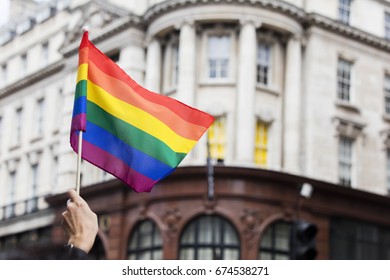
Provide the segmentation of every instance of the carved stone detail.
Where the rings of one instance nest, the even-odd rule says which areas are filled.
[[[262,213],[258,210],[248,209],[244,209],[241,214],[240,219],[244,226],[244,235],[246,239],[251,239],[255,237],[258,233],[256,231],[257,226],[262,222],[263,218],[263,217]]]
[[[164,216],[163,215],[163,220],[167,226],[168,231],[171,232],[176,232],[177,230],[177,224],[179,220],[180,220],[182,216],[179,209],[177,208],[170,208],[166,210]]]

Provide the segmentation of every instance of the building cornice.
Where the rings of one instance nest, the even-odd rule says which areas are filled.
[[[0,89],[0,99],[5,97],[17,91],[27,87],[30,87],[31,85],[36,83],[47,78],[47,77],[59,72],[64,68],[65,63],[64,61],[60,61],[49,66],[22,79],[17,81],[14,83],[9,85],[2,89]]]
[[[197,0],[167,0],[150,7],[145,13],[143,17],[144,23],[148,25],[157,18],[163,15],[178,9],[187,8],[194,6],[207,5],[244,5],[277,11],[293,18],[297,21],[300,22],[305,29],[315,26],[323,29],[329,31],[382,50],[389,51],[390,49],[390,42],[387,40],[378,36],[371,34],[360,29],[341,23],[336,20],[314,13],[306,13],[304,10],[286,2],[278,0]]]
[[[138,28],[136,29],[144,30],[144,26],[142,20],[139,16],[131,15],[124,18],[119,19],[105,28],[104,28],[98,33],[91,36],[90,39],[94,44],[96,44],[109,38],[131,27]],[[69,57],[77,53],[80,41],[75,41],[69,44],[68,44],[60,50],[60,51],[65,58]]]
[[[176,9],[186,8],[191,6],[198,5],[244,5],[254,7],[259,7],[276,11],[281,12],[290,16],[294,18],[299,21],[304,21],[306,13],[301,9],[295,6],[290,4],[283,1],[275,0],[168,0],[157,4],[149,8],[145,13],[143,17],[144,21],[148,24],[156,18],[164,14]]]
[[[371,34],[351,26],[344,24],[321,15],[315,13],[307,14],[306,21],[306,28],[310,28],[312,26],[316,26],[332,32],[355,40],[377,48],[388,51],[390,50],[390,42],[385,39]]]

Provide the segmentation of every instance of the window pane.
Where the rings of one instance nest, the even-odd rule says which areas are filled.
[[[385,38],[386,40],[390,40],[390,13],[386,12],[385,13]]]
[[[390,75],[385,75],[384,84],[384,88],[385,108],[385,112],[386,114],[390,114]]]
[[[359,259],[363,260],[374,259],[388,259],[389,254],[390,242],[389,238],[390,232],[390,228],[383,228],[377,225],[357,221],[353,221],[342,219],[333,219],[331,222],[331,236],[330,244],[331,254],[331,259]]]
[[[228,76],[229,61],[230,43],[230,36],[210,36],[208,39],[208,56],[209,78],[227,78]]]
[[[208,142],[209,140],[211,158],[216,159],[220,161],[223,161],[225,157],[225,125],[226,127],[225,121],[226,123],[225,117],[217,117],[213,123],[210,127],[208,131]]]
[[[258,44],[257,59],[257,82],[261,84],[268,85],[269,81],[270,67],[271,49],[270,45],[264,43],[260,43]]]
[[[271,225],[266,231],[260,243],[259,253],[258,254],[258,258],[263,259],[289,259],[289,253],[290,249],[289,242],[289,235],[291,224],[286,222],[278,222]]]
[[[350,100],[351,77],[351,70],[352,64],[349,62],[342,59],[340,59],[338,63],[338,98],[343,101],[349,102]]]
[[[339,0],[339,21],[343,22],[341,23],[349,24],[350,16],[350,6],[351,0]]]
[[[147,220],[138,224],[135,228],[133,232],[129,241],[128,254],[128,259],[141,259],[145,260],[150,259],[160,259],[162,256],[162,242],[161,235],[155,223],[149,220]]]
[[[179,255],[181,259],[229,259],[233,258],[238,259],[239,257],[240,247],[238,235],[233,226],[226,220],[221,217],[212,215],[213,216],[200,216],[189,223],[184,230],[180,239]],[[187,236],[196,236],[199,238],[191,238],[192,243],[187,241],[191,240]],[[189,235],[188,231],[193,231],[193,233]]]
[[[268,149],[268,127],[265,123],[258,120],[256,124],[255,143],[255,163],[263,167],[267,167]]]
[[[202,248],[198,250],[198,259],[201,260],[212,260],[213,258],[213,250],[210,248]]]
[[[351,184],[352,178],[352,150],[353,140],[349,138],[341,136],[339,142],[339,183],[346,186],[350,186]]]

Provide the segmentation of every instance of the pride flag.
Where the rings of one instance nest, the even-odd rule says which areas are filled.
[[[79,61],[70,136],[70,144],[74,151],[78,154],[78,140],[80,131],[83,131],[81,158],[106,171],[124,182],[137,192],[149,192],[157,182],[171,173],[190,151],[212,123],[214,118],[206,113],[186,105],[174,99],[148,91],[133,80],[116,64],[89,42],[87,30],[83,35],[79,50]]]

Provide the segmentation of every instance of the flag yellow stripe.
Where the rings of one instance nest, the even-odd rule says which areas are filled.
[[[81,80],[87,80],[88,78],[88,64],[86,63],[84,63],[78,66],[77,76],[77,80],[76,84]]]
[[[97,105],[110,114],[159,139],[165,143],[174,151],[180,153],[188,153],[196,143],[196,141],[185,138],[177,134],[165,124],[158,119],[140,109],[112,96],[112,95],[100,87],[88,80],[87,86],[88,90],[87,99]]]

